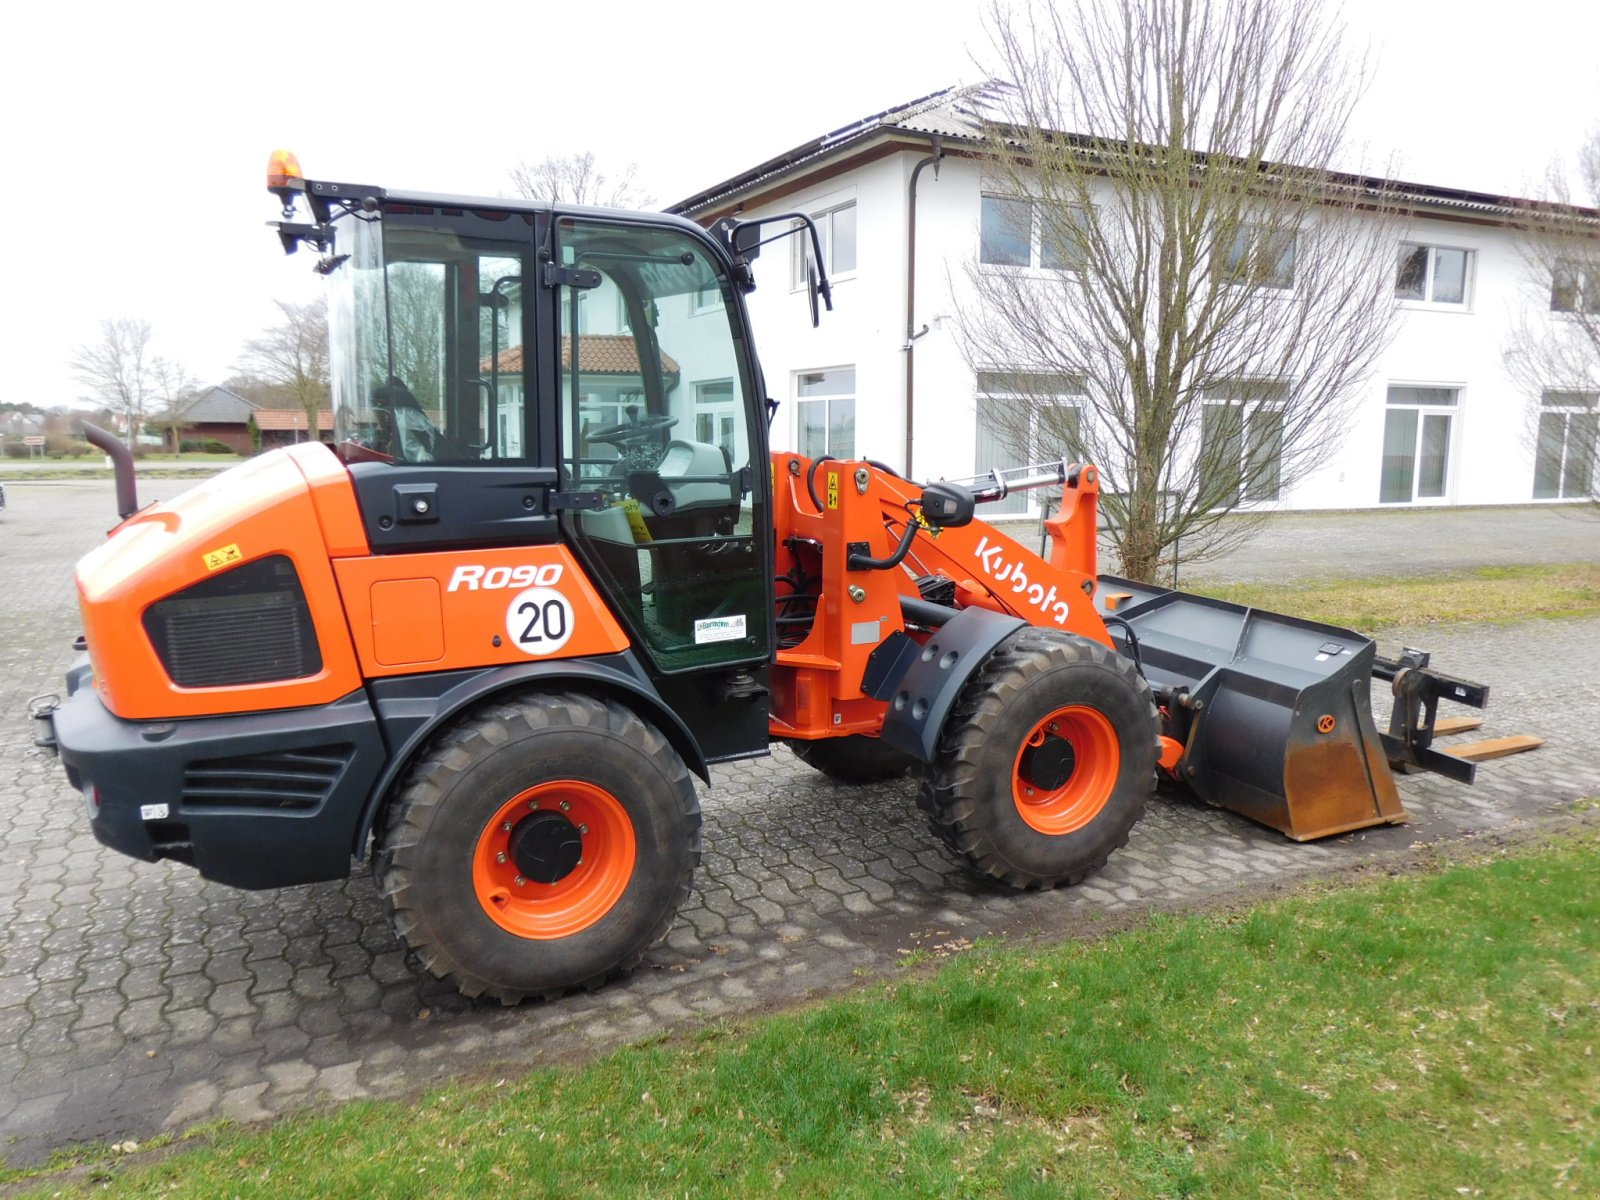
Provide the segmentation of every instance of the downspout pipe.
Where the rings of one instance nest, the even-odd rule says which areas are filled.
[[[939,164],[943,156],[942,135],[935,134],[931,138],[932,153],[916,163],[911,173],[908,186],[908,218],[906,284],[906,326],[904,347],[905,361],[904,379],[905,383],[904,408],[905,434],[904,472],[907,479],[915,479],[913,467],[914,437],[914,368],[915,340],[921,336],[915,325],[916,238],[917,232],[917,188],[920,175],[924,168],[930,165],[934,166],[934,179],[938,178]]]

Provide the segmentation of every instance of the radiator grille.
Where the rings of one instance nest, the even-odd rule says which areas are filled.
[[[180,803],[186,808],[247,806],[286,809],[314,809],[326,799],[354,751],[350,745],[333,745],[256,755],[245,755],[192,762],[185,770]]]
[[[292,562],[286,556],[271,556],[215,576],[152,605],[144,614],[144,626],[171,680],[184,687],[222,687],[291,679],[315,674],[323,666],[307,604]]]

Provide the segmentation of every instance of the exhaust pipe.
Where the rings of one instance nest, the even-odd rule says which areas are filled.
[[[85,439],[92,445],[100,449],[111,458],[113,464],[118,512],[121,519],[125,520],[138,511],[134,461],[131,453],[121,440],[110,433],[88,422],[84,422],[82,428]]]

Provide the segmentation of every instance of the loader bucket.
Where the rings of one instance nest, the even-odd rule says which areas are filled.
[[[1377,648],[1371,640],[1352,631],[1102,575],[1097,600],[1114,636],[1128,654],[1136,638],[1138,660],[1163,710],[1163,731],[1186,745],[1174,775],[1207,802],[1239,813],[1301,841],[1406,819],[1371,711],[1370,682]],[[1125,622],[1135,639],[1118,627]]]

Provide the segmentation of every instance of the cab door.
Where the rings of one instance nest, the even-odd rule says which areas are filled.
[[[766,752],[766,672],[772,645],[770,488],[764,422],[756,418],[754,375],[743,312],[719,255],[694,227],[563,215],[556,220],[553,261],[545,274],[555,302],[559,365],[556,436],[560,493],[578,498],[562,516],[564,531],[650,663],[657,686],[701,738],[709,759]]]

